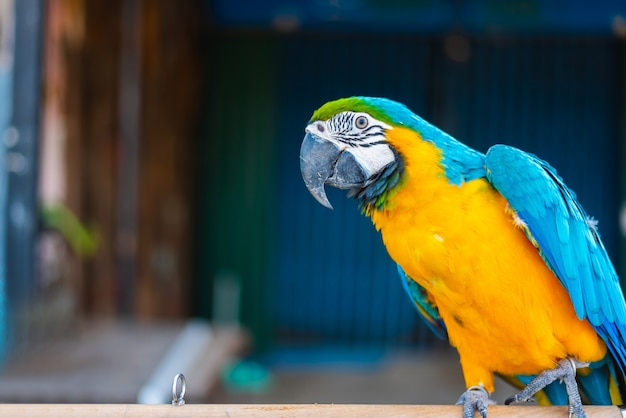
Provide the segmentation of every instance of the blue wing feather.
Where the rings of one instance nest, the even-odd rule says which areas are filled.
[[[511,208],[526,224],[525,232],[536,247],[546,263],[567,290],[579,318],[588,320],[607,344],[612,355],[620,366],[622,374],[626,372],[626,348],[623,338],[626,334],[626,306],[618,277],[592,220],[587,215],[576,199],[575,195],[565,184],[554,168],[544,161],[533,155],[505,145],[496,145],[489,149],[486,158],[487,179],[507,200]]]
[[[419,314],[425,321],[429,328],[441,339],[447,339],[447,332],[444,323],[440,317],[436,306],[429,300],[427,291],[406,274],[399,264],[397,266],[399,275],[402,283],[403,288],[414,304]]]

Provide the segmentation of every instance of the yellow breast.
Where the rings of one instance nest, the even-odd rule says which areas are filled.
[[[458,348],[467,385],[482,384],[493,391],[492,372],[507,374],[533,374],[552,367],[562,358],[572,355],[583,361],[597,361],[605,355],[606,347],[588,322],[577,319],[567,292],[544,262],[522,230],[515,225],[513,214],[504,198],[484,179],[477,179],[458,186],[449,183],[440,164],[441,154],[433,144],[422,140],[410,130],[396,128],[389,132],[389,140],[404,157],[406,182],[396,193],[387,209],[371,213],[372,221],[380,231],[389,254],[409,275],[428,291],[446,325],[451,343]]]

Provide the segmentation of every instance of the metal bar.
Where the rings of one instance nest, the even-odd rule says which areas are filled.
[[[12,107],[12,96],[14,45],[14,0],[1,0],[0,5],[0,132],[6,134],[9,130]],[[0,360],[4,359],[10,342],[8,338],[8,326],[9,322],[7,300],[6,252],[7,246],[7,239],[6,228],[8,197],[8,170],[4,169],[0,170],[0,300]],[[0,146],[0,161],[6,161],[6,146]]]
[[[38,221],[38,200],[37,196],[40,111],[41,58],[43,19],[43,0],[21,0],[15,2],[15,33],[13,65],[13,93],[11,127],[3,134],[6,148],[6,164],[8,171],[8,220],[6,228],[6,253],[7,295],[10,313],[22,308],[32,298],[36,285],[36,254],[35,250]]]
[[[120,76],[119,107],[120,155],[118,177],[117,212],[117,262],[120,297],[119,312],[127,315],[133,312],[136,277],[137,236],[138,184],[140,132],[141,111],[140,104],[141,100],[140,77],[140,29],[142,0],[127,0],[122,2],[122,10]]]

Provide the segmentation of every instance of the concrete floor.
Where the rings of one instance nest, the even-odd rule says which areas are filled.
[[[323,404],[453,404],[465,389],[456,351],[442,343],[430,349],[388,352],[372,350],[337,351],[311,348],[279,352],[263,358],[264,362],[246,361],[267,377],[262,385],[233,387],[225,377],[220,385],[220,371],[229,364],[237,364],[235,355],[245,344],[245,337],[235,331],[227,333],[217,330],[212,344],[207,347],[197,366],[187,374],[187,404],[202,403]],[[81,330],[56,341],[34,344],[7,362],[0,377],[0,402],[38,403],[42,402],[97,403],[135,403],[139,390],[166,354],[184,327],[184,323],[127,323],[91,322],[82,325]],[[497,381],[495,399],[500,403],[516,391],[504,382]],[[171,383],[167,380],[165,390],[171,390]]]
[[[263,390],[258,392],[231,390],[222,387],[211,396],[211,401],[217,403],[311,403],[328,404],[332,403],[377,404],[454,404],[465,388],[456,350],[443,346],[439,346],[435,349],[410,353],[406,352],[387,353],[378,363],[357,365],[353,364],[334,364],[274,366],[270,368],[273,383]],[[494,397],[499,404],[516,392],[514,388],[498,379]]]
[[[49,338],[39,341],[33,341],[7,359],[0,375],[0,403],[136,403],[141,389],[149,382],[157,369],[162,367],[163,363],[188,327],[188,322],[94,321],[84,321],[70,333],[53,339]],[[189,364],[189,358],[173,359],[174,371],[164,379],[162,391],[168,403],[171,399],[172,380],[177,372],[184,372],[187,380],[187,398],[195,403],[205,403],[219,380],[221,370],[247,345],[247,336],[236,329],[225,329],[212,327],[212,339],[196,345],[193,363]],[[189,356],[194,349],[182,350]]]

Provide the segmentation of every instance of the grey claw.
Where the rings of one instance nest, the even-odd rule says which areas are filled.
[[[523,403],[521,402],[530,403],[536,401],[534,400],[536,399],[531,396],[529,397],[524,399],[520,398],[520,394],[519,393],[517,394],[512,396],[506,399],[504,402],[505,405],[509,405],[513,403]]]
[[[457,404],[463,405],[463,418],[474,418],[475,411],[478,411],[483,418],[487,418],[488,405],[495,404],[495,401],[491,400],[487,391],[481,386],[474,386],[467,389],[460,397],[457,402]]]
[[[586,367],[589,363],[583,363],[571,358],[568,358],[560,361],[554,369],[547,370],[541,373],[534,379],[521,391],[505,401],[507,405],[513,402],[526,402],[530,400],[535,393],[544,388],[555,380],[560,379],[565,383],[570,403],[569,413],[570,417],[581,418],[586,418],[576,381],[576,369],[580,367]]]

